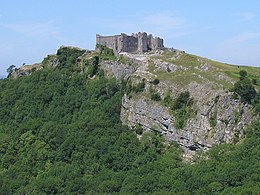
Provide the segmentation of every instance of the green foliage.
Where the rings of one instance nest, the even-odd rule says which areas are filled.
[[[256,96],[256,92],[253,86],[248,78],[244,78],[240,80],[234,84],[234,92],[238,94],[241,98],[242,103],[243,102],[246,102],[251,103],[252,99]]]
[[[216,128],[217,122],[217,111],[212,111],[210,114],[210,118],[209,123],[210,121],[210,126],[214,128],[215,126]]]
[[[240,80],[235,83],[234,86],[234,91],[233,98],[237,99],[237,95],[239,95],[241,97],[241,101],[244,102],[251,103],[251,101],[255,98],[256,94],[257,94],[255,89],[251,82],[247,77],[247,72],[245,70],[241,70],[239,73],[240,77]]]
[[[15,65],[11,65],[7,68],[6,72],[7,70],[8,76],[12,74],[13,73],[15,69]]]
[[[260,93],[258,93],[255,97],[252,102],[253,107],[256,114],[260,114]]]
[[[240,79],[246,78],[247,76],[247,71],[245,70],[241,70],[239,71]]]
[[[143,81],[139,83],[137,83],[137,85],[132,86],[132,91],[136,93],[143,92],[143,91],[145,88],[145,82]]]
[[[84,59],[83,64],[84,62],[84,66],[87,67],[83,69],[86,69],[86,75],[89,75],[87,76],[92,77],[98,73],[99,69],[99,56],[94,56],[90,59]]]
[[[164,99],[163,100],[164,105],[170,107],[169,105],[173,102],[173,101],[170,94],[172,93],[170,92],[172,91],[168,90],[165,95]]]
[[[105,46],[98,44],[97,43],[96,47],[99,52],[100,59],[101,61],[106,60],[116,60],[116,57],[112,49],[109,48]]]
[[[129,58],[126,57],[122,55],[120,55],[118,59],[118,62],[123,63],[121,64],[133,65],[133,61]]]
[[[172,99],[170,95],[170,91],[167,91],[163,100],[164,105],[168,107],[172,110],[175,117],[175,126],[177,129],[181,129],[185,127],[188,120],[195,111],[192,109],[193,103],[193,98],[190,97],[190,93],[188,91],[182,92],[179,95],[175,100]]]
[[[252,79],[252,84],[254,85],[258,85],[258,83],[257,79],[253,78],[255,79]]]
[[[160,82],[160,80],[156,78],[157,79],[154,79],[151,83],[154,85],[158,85]]]
[[[130,81],[127,82],[125,88],[125,92],[130,98],[132,97],[132,93],[135,93],[136,94],[144,91],[145,87],[145,80],[142,80],[142,81],[136,84],[137,85],[132,84],[132,82]]]
[[[151,100],[158,101],[162,100],[161,99],[161,97],[159,93],[155,91],[155,89],[151,86],[150,85],[149,91]]]
[[[181,93],[180,94],[176,99],[171,105],[171,109],[172,109],[175,115],[175,127],[179,129],[181,129],[185,127],[187,122],[190,117],[192,112],[193,112],[192,107],[193,103],[193,99],[191,98],[190,97],[190,93],[187,91]]]
[[[77,70],[79,71],[77,66],[76,65],[77,60],[79,56],[80,56],[86,52],[85,50],[80,50],[76,48],[66,47],[60,47],[62,48],[58,49],[57,54],[59,62],[59,64],[58,68],[63,70],[66,69],[70,69],[68,70],[73,71]]]
[[[186,107],[186,105],[192,104],[192,99],[190,99],[190,95],[189,91],[184,91],[186,92],[181,92],[180,94],[174,102],[172,108],[174,110],[180,109],[184,107]]]
[[[136,124],[138,125],[135,125],[134,130],[137,135],[142,135],[143,133],[143,129],[141,125],[140,124]]]

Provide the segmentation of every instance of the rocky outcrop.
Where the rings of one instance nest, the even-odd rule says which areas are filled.
[[[35,71],[40,70],[42,68],[42,64],[40,63],[36,63],[38,64],[28,65],[24,65],[20,67],[15,69],[13,73],[11,75],[12,78],[16,79],[20,77],[27,76],[34,72]]]
[[[49,56],[45,57],[42,63],[44,67],[53,68],[57,67],[60,63],[59,62],[58,56],[54,54],[50,55],[47,55]]]
[[[175,52],[172,54],[166,54],[173,57],[168,58],[168,56],[159,54],[124,54],[125,57],[136,61],[136,68],[131,70],[127,76],[130,82],[136,84],[145,81],[145,88],[143,92],[131,94],[130,96],[124,95],[122,102],[121,115],[121,121],[131,128],[141,125],[145,131],[154,131],[163,135],[167,141],[174,141],[180,145],[184,150],[186,155],[191,156],[198,150],[206,150],[210,148],[215,144],[237,142],[243,137],[246,126],[253,120],[249,105],[241,102],[232,98],[232,93],[223,89],[235,82],[222,71],[219,71],[217,67],[200,58],[192,57],[180,52]],[[149,93],[151,87],[163,98],[168,90],[171,96],[174,100],[181,92],[188,91],[193,99],[193,104],[192,109],[194,112],[188,120],[184,128],[180,129],[175,128],[177,119],[172,110],[164,106],[161,101],[155,101],[151,100]],[[197,66],[193,66],[182,64],[175,65],[173,60],[179,59],[181,55],[185,55]],[[160,76],[160,83],[155,86],[152,83],[153,79],[157,78]],[[120,68],[116,70],[119,66],[112,66],[116,75],[121,72]],[[173,79],[177,75],[180,81]]]
[[[176,129],[174,125],[175,117],[169,110],[169,109],[163,106],[159,102],[152,101],[144,96],[140,95],[138,97],[134,97],[130,99],[125,95],[122,100],[121,119],[124,124],[133,127],[138,124],[142,126],[145,131],[155,131],[160,133],[165,136],[166,140],[176,142],[183,147],[186,153],[192,153],[198,150],[206,150],[216,144],[224,142],[229,143],[242,136],[244,127],[252,120],[249,107],[247,104],[242,104],[238,101],[232,99],[230,94],[225,93],[217,95],[213,100],[205,101],[201,107],[197,107],[199,104],[196,105],[197,109],[197,115],[189,120],[186,127],[182,129]],[[210,120],[216,120],[215,126],[212,126]],[[216,119],[212,118],[213,112]]]
[[[113,61],[105,61],[101,63],[101,67],[106,71],[107,75],[115,77],[117,80],[121,80],[122,79],[127,80],[131,74],[133,74],[135,71],[136,70],[134,66],[128,64],[124,64],[119,62]]]

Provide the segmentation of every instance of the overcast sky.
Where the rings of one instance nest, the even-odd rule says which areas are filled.
[[[29,64],[40,62],[48,54],[55,53],[59,46],[64,45],[78,46],[87,49],[94,49],[95,45],[95,34],[110,35],[123,33],[141,32],[145,31],[154,35],[164,38],[165,46],[172,47],[183,50],[187,52],[219,61],[239,65],[247,65],[260,66],[260,0],[217,0],[213,1],[205,0],[146,0],[46,0],[1,0],[0,7],[0,75],[6,74],[7,67],[13,64],[19,67],[24,63]]]

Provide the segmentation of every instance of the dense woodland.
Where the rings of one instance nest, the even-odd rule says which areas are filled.
[[[35,72],[29,76],[16,79],[9,78],[0,81],[0,194],[118,194],[205,194],[258,194],[260,190],[260,122],[256,121],[245,130],[245,138],[238,144],[224,144],[214,147],[206,154],[199,155],[193,164],[183,162],[181,156],[183,151],[174,143],[165,145],[161,136],[151,133],[144,133],[140,141],[138,140],[135,132],[122,125],[120,121],[120,107],[124,86],[112,78],[106,78],[98,65],[103,56],[96,56],[84,63],[84,70],[76,65],[76,59],[83,53],[64,49],[57,52],[61,64],[55,68],[45,68]]]

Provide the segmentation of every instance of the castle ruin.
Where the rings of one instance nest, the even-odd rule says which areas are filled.
[[[158,37],[154,37],[150,34],[151,35],[147,35],[147,33],[143,32],[144,33],[138,32],[140,33],[134,33],[130,36],[123,33],[119,35],[109,36],[102,36],[98,34],[96,36],[96,44],[98,44],[106,46],[112,49],[114,49],[113,50],[115,54],[119,54],[121,52],[126,52],[133,53],[135,52],[142,53],[150,51],[154,51],[158,49],[164,49],[163,41],[164,40]]]

